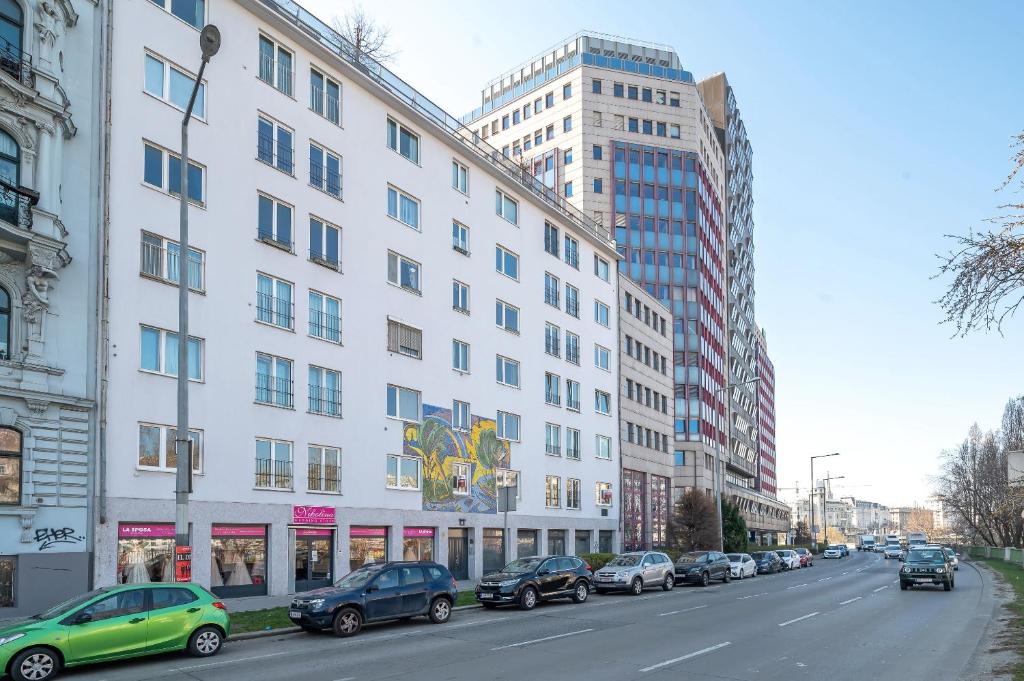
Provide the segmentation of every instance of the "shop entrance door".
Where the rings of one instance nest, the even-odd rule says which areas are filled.
[[[329,537],[295,536],[295,592],[301,592],[332,585],[333,571],[333,540]]]
[[[456,580],[465,580],[469,578],[468,567],[468,531],[461,528],[452,528],[449,530],[448,547],[448,566],[451,573]]]

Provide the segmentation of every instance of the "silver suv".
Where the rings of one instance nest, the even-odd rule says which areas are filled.
[[[640,595],[645,587],[660,586],[664,591],[672,590],[675,582],[674,567],[670,558],[665,553],[639,551],[619,554],[596,572],[594,578],[595,589],[599,594],[614,590],[627,590],[636,595]]]

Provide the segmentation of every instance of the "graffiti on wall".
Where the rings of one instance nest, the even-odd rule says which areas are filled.
[[[420,457],[422,464],[423,510],[474,513],[497,513],[495,471],[499,468],[508,468],[510,463],[509,444],[497,438],[495,420],[471,415],[469,430],[457,430],[452,427],[452,409],[423,404],[423,424],[407,424],[404,431],[404,451],[406,455]]]
[[[34,540],[37,544],[37,550],[42,551],[64,544],[77,544],[85,541],[85,537],[77,534],[75,529],[68,527],[62,528],[40,528],[35,530],[34,536]]]

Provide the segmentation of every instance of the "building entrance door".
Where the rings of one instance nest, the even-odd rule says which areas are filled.
[[[464,580],[469,579],[468,560],[468,531],[463,528],[450,528],[448,539],[448,564],[449,570],[455,579],[460,580]]]

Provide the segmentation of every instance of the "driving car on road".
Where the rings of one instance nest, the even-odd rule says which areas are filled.
[[[846,557],[849,556],[849,547],[844,543],[840,543],[833,545],[840,550],[842,557]]]
[[[727,584],[731,578],[731,566],[728,557],[723,553],[716,551],[695,551],[682,554],[675,564],[675,582],[698,583],[706,587],[712,579],[720,579]]]
[[[485,607],[494,607],[500,604],[515,603],[523,610],[532,610],[540,601],[561,598],[570,598],[576,603],[582,603],[588,599],[592,581],[592,573],[589,564],[574,556],[536,556],[520,558],[511,562],[498,572],[485,575],[475,587],[475,598]]]
[[[793,550],[785,549],[781,549],[776,551],[783,563],[786,570],[799,569],[801,566],[800,560],[798,556]]]
[[[955,586],[955,581],[953,568],[942,548],[926,548],[916,547],[909,550],[900,571],[900,587],[902,591],[914,586],[920,586],[928,584],[941,585],[945,591],[951,591]]]
[[[637,551],[620,554],[596,571],[593,578],[595,589],[599,594],[614,590],[628,590],[635,595],[640,595],[645,587],[659,586],[666,591],[671,590],[675,582],[674,568],[671,560],[665,553]]]
[[[824,559],[837,559],[842,558],[842,554],[841,550],[837,547],[830,546],[824,551],[823,556]]]
[[[813,567],[813,555],[808,549],[804,548],[799,548],[795,550],[799,557],[801,563],[801,567]]]
[[[897,544],[890,544],[885,547],[884,552],[884,556],[886,560],[892,558],[899,559],[903,554],[903,550],[901,545]]]
[[[73,598],[29,618],[10,622],[0,627],[0,671],[6,671],[14,681],[48,681],[56,677],[62,668],[92,663],[125,659],[152,654],[186,650],[196,657],[209,657],[219,652],[230,628],[228,613],[223,603],[203,588],[194,584],[154,584],[123,585],[98,589]]]
[[[955,551],[948,547],[943,547],[943,551],[944,551],[948,560],[953,567],[954,571],[958,571],[959,567],[959,562],[958,557]]]
[[[782,561],[776,552],[771,551],[752,552],[751,557],[755,560],[758,574],[774,574],[784,569]]]
[[[743,553],[732,553],[727,555],[730,562],[731,574],[732,578],[741,579],[756,576],[757,572],[757,566],[755,561],[749,554]]]
[[[365,565],[348,574],[332,586],[306,592],[292,599],[287,616],[296,625],[307,631],[330,629],[336,636],[345,637],[357,634],[364,623],[427,615],[433,623],[444,623],[448,621],[457,596],[456,582],[447,568],[439,564],[427,561],[398,561]]]

